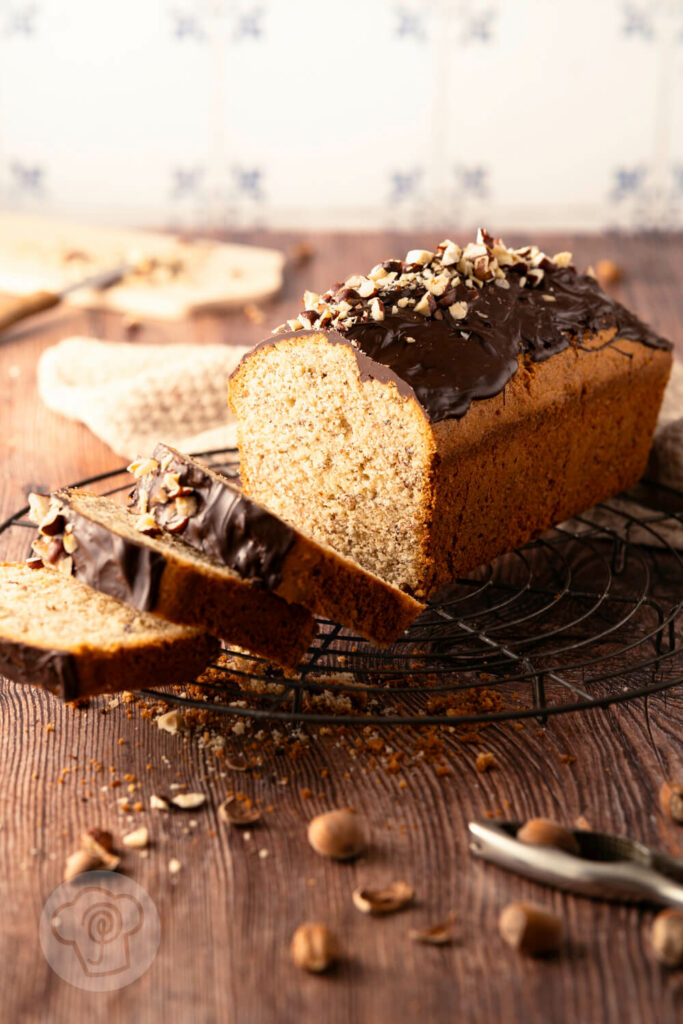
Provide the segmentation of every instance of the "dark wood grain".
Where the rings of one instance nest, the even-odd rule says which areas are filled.
[[[446,731],[442,737],[451,774],[440,775],[428,763],[391,776],[330,738],[312,742],[299,761],[267,751],[259,775],[216,771],[213,757],[120,707],[109,710],[106,698],[78,711],[29,688],[4,684],[0,690],[0,936],[1,1018],[8,1021],[227,1021],[246,1024],[322,1021],[331,1024],[462,1020],[469,1022],[675,1022],[683,1017],[683,972],[666,973],[652,961],[647,939],[651,911],[564,896],[470,859],[466,841],[466,821],[489,814],[551,815],[570,822],[581,813],[596,827],[629,834],[681,855],[683,830],[662,819],[656,793],[664,776],[683,778],[681,691],[649,698],[649,731],[643,702],[536,723],[490,726],[473,745]],[[44,900],[61,879],[63,861],[83,828],[97,824],[119,834],[144,821],[155,838],[148,858],[127,854],[126,868],[154,899],[162,921],[162,947],[142,979],[112,994],[87,994],[62,982],[42,958],[36,928]],[[119,317],[59,310],[0,341],[0,521],[23,502],[28,488],[48,487],[121,465],[121,460],[81,426],[46,411],[35,394],[35,365],[41,350],[70,333],[95,333],[112,339],[125,337]],[[330,234],[311,239],[315,257],[304,267],[289,266],[284,295],[266,311],[266,326],[254,325],[239,313],[223,318],[201,317],[187,324],[150,324],[139,340],[245,343],[256,341],[295,307],[305,286],[321,291],[328,283],[414,245],[414,237]],[[618,294],[683,349],[683,237],[543,238],[546,250],[574,249],[579,265],[609,255],[626,271]],[[495,923],[502,905],[517,897],[542,900],[565,916],[570,942],[560,958],[545,962],[527,961],[502,946]],[[372,841],[368,855],[349,865],[318,858],[305,841],[305,824],[313,813],[348,804],[365,817]],[[186,816],[119,812],[109,781],[127,773],[141,780],[141,801],[179,781],[209,794],[209,807],[195,813],[196,828],[189,829]],[[324,977],[306,976],[289,964],[287,945],[295,926],[309,918],[324,920],[337,932],[347,955],[337,970]],[[403,877],[416,886],[416,906],[385,920],[367,919],[354,909],[349,895],[356,884],[380,882]],[[228,789],[238,788],[274,808],[248,838],[217,820],[216,809]],[[454,910],[458,942],[447,948],[431,948],[409,942],[407,928],[440,920]],[[498,768],[480,775],[473,762],[482,749],[494,753]],[[275,235],[260,239],[292,251],[300,237]],[[390,742],[409,748],[415,737],[398,733]],[[167,868],[172,856],[184,866],[174,881]]]

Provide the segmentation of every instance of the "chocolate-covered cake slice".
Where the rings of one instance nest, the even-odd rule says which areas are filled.
[[[198,627],[215,636],[291,669],[299,663],[315,632],[313,616],[299,605],[287,603],[254,580],[248,580],[167,532],[162,530],[150,515],[139,516],[107,499],[78,489],[62,489],[50,497],[32,496],[32,504],[39,520],[39,536],[33,548],[46,563],[139,610],[146,611],[170,621]]]
[[[306,292],[303,310],[242,360],[229,383],[230,405],[238,416],[241,471],[245,491],[300,528],[398,586],[421,596],[635,482],[644,469],[671,361],[671,345],[602,291],[593,277],[576,272],[568,252],[549,257],[533,245],[513,250],[481,230],[476,242],[462,247],[447,239],[432,251],[411,250],[405,260],[389,259],[321,295]]]
[[[131,607],[97,591],[68,575],[49,571],[37,559],[32,563],[0,563],[0,673],[13,681],[38,685],[68,700],[99,693],[192,681],[220,651],[220,643],[201,630],[174,624]]]
[[[319,543],[245,495],[238,486],[199,461],[167,445],[159,443],[150,459],[141,459],[129,468],[138,478],[130,500],[138,513],[150,513],[157,523],[245,578],[257,581],[287,601],[301,604],[313,612],[350,628],[378,644],[385,645],[399,637],[424,608],[420,603],[324,544]]]

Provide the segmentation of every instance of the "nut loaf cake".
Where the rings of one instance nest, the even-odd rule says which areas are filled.
[[[32,563],[0,563],[0,673],[11,680],[39,685],[68,700],[104,692],[141,689],[151,685],[185,683],[194,679],[219,652],[221,644],[201,630],[170,623],[144,612],[139,612],[109,596],[99,593],[72,577],[46,570],[36,558]]]
[[[513,250],[480,230],[477,241],[463,248],[448,240],[432,251],[412,250],[404,261],[391,259],[321,295],[305,293],[305,309],[244,358],[230,379],[228,399],[239,420],[241,473],[245,491],[300,528],[403,589],[422,597],[471,569],[517,547],[548,528],[633,484],[644,470],[671,361],[671,345],[602,291],[593,277],[574,270],[569,252],[548,257],[533,246]]]
[[[153,458],[136,461],[129,468],[138,480],[130,500],[138,512],[151,514],[160,526],[171,530],[189,544],[247,578],[254,579],[289,602],[294,602],[353,630],[382,646],[398,638],[424,608],[420,603],[325,545],[312,540],[297,529],[245,495],[237,485],[195,459],[161,443],[155,447]]]
[[[307,610],[284,600],[191,547],[159,527],[151,516],[141,517],[107,499],[81,490],[66,488],[50,496],[31,495],[33,517],[39,520],[39,535],[33,549],[48,564],[133,607],[175,622],[199,627],[209,633],[291,669],[299,663],[315,632],[315,622]]]

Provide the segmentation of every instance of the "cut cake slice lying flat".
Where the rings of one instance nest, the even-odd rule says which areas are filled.
[[[170,621],[199,627],[215,636],[273,660],[287,668],[295,668],[308,647],[316,628],[312,615],[300,606],[289,604],[252,580],[247,580],[157,526],[150,516],[141,517],[105,498],[78,489],[65,489],[55,492],[43,508],[35,550],[44,561],[139,610],[148,611]],[[34,496],[33,503],[37,507],[41,501]],[[141,531],[150,529],[154,536]]]
[[[219,642],[199,629],[172,624],[150,614],[139,612],[107,595],[97,592],[70,576],[49,570],[36,563],[0,563],[0,673],[14,681],[39,685],[68,700],[98,693],[188,682],[194,679],[220,651]]]

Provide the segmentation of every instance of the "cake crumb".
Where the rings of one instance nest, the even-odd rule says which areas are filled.
[[[493,754],[489,752],[483,752],[478,754],[475,763],[477,772],[484,773],[497,766],[495,758]]]

